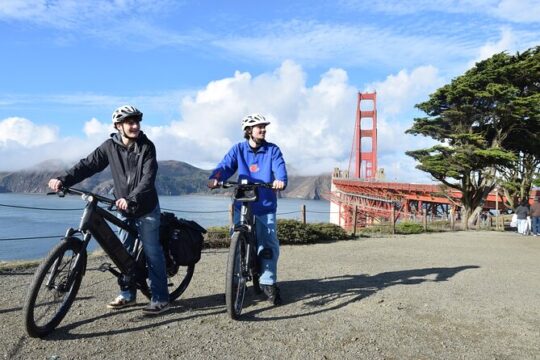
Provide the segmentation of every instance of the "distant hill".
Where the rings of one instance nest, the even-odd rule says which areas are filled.
[[[159,166],[156,185],[159,195],[209,194],[210,190],[206,186],[210,170],[200,169],[184,162],[170,160],[158,162]],[[58,161],[50,160],[31,168],[14,172],[0,172],[0,192],[31,193],[44,193],[48,191],[47,184],[49,179],[58,176],[71,166]],[[287,190],[281,193],[282,197],[320,200],[323,194],[330,191],[330,185],[331,179],[330,175],[312,176],[296,176],[290,175]],[[109,167],[103,171],[81,182],[78,187],[102,194],[112,194],[113,184]]]

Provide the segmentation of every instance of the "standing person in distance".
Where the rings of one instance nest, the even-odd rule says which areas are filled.
[[[158,166],[156,158],[155,146],[140,129],[143,114],[136,108],[130,105],[124,105],[115,110],[112,115],[112,122],[117,132],[113,134],[86,158],[81,160],[64,175],[49,181],[48,186],[55,191],[59,191],[63,186],[69,187],[101,171],[110,165],[114,186],[114,192],[119,218],[126,221],[137,228],[139,237],[143,244],[149,276],[152,298],[150,304],[142,310],[147,315],[153,315],[161,313],[169,308],[169,297],[167,283],[166,266],[162,248],[159,240],[160,208],[155,183]],[[121,294],[106,306],[111,309],[118,309],[134,305],[136,301],[136,290],[127,277],[120,284]],[[132,252],[135,239],[125,230],[119,228],[119,236],[127,250]]]
[[[527,199],[522,199],[518,207],[516,208],[515,213],[517,216],[517,225],[518,233],[522,235],[527,235],[528,230],[527,217],[529,216],[530,212],[529,204]]]
[[[287,176],[286,165],[281,152],[278,146],[265,140],[266,132],[266,126],[271,123],[259,114],[252,114],[245,117],[242,121],[242,129],[246,140],[235,144],[212,172],[209,178],[208,188],[216,188],[219,181],[225,181],[238,171],[238,182],[246,178],[248,183],[257,182],[273,183],[273,189],[259,188],[259,199],[251,205],[256,221],[257,252],[261,271],[260,282],[261,287],[271,303],[279,306],[282,302],[279,288],[276,284],[277,280],[277,264],[279,256],[279,243],[276,230],[276,219],[277,201],[276,190],[283,190],[287,184]],[[239,222],[239,213],[240,203],[235,203],[235,223]]]
[[[531,222],[532,228],[531,230],[534,236],[536,236],[540,235],[540,198],[536,197],[534,202],[530,210]]]

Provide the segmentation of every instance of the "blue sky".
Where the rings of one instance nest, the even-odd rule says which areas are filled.
[[[481,60],[501,51],[512,53],[540,45],[540,0],[469,0],[366,1],[354,0],[318,1],[214,1],[104,0],[85,1],[65,0],[2,0],[0,6],[0,171],[27,168],[49,159],[59,159],[71,163],[85,156],[112,133],[110,114],[119,105],[132,104],[144,111],[143,129],[156,144],[160,160],[181,160],[206,169],[217,163],[232,144],[241,140],[240,121],[245,114],[256,112],[264,113],[272,122],[268,129],[268,139],[281,147],[292,172],[304,174],[330,173],[334,167],[347,168],[352,144],[357,91],[377,90],[379,166],[384,168],[388,181],[427,182],[430,177],[415,170],[413,161],[404,155],[404,151],[431,145],[430,139],[403,135],[417,114],[413,105],[427,99],[428,95]]]

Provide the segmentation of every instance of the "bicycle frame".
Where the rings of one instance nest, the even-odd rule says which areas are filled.
[[[147,298],[151,298],[151,290],[147,284],[146,258],[143,254],[143,244],[138,237],[138,232],[134,227],[118,218],[112,213],[98,206],[98,202],[110,205],[109,211],[116,201],[95,194],[71,188],[64,188],[58,195],[62,196],[66,193],[79,194],[86,202],[78,229],[68,228],[65,236],[49,253],[43,260],[36,270],[26,296],[23,309],[25,326],[28,334],[32,337],[44,337],[54,330],[60,323],[69,310],[77,294],[83,277],[86,271],[87,259],[86,247],[93,236],[105,252],[118,268],[112,268],[108,262],[100,265],[99,270],[108,271],[117,277],[121,286],[133,287],[141,291]],[[169,293],[169,298],[172,302],[183,293],[191,281],[195,265],[180,266],[173,263],[175,267],[174,271],[168,272],[168,285],[173,291]],[[128,251],[112,229],[109,222],[125,230],[135,237],[135,243],[132,251]],[[178,271],[181,266],[186,271]]]
[[[83,245],[85,249],[93,236],[105,252],[120,271],[120,273],[116,272],[112,269],[108,268],[116,277],[122,274],[131,275],[135,273],[137,266],[136,258],[139,252],[140,247],[137,240],[134,249],[136,249],[134,256],[130,254],[111,228],[107,221],[127,231],[131,234],[137,236],[138,234],[137,230],[108,211],[98,206],[98,201],[111,205],[115,204],[112,200],[98,195],[89,195],[82,191],[75,189],[69,189],[68,191],[76,194],[80,194],[87,203],[80,221],[79,229],[70,228],[66,233],[66,238],[78,233],[83,234]]]
[[[252,215],[251,203],[258,200],[258,187],[270,187],[273,185],[267,183],[239,184],[235,182],[220,183],[223,188],[234,186],[235,190],[233,197],[234,200],[240,203],[240,217],[239,222],[234,224],[231,240],[227,264],[225,293],[227,312],[232,319],[238,319],[242,310],[246,286],[247,281],[253,281],[253,288],[256,294],[261,292],[259,284],[259,271],[257,251],[256,228],[256,218]]]
[[[251,209],[250,202],[246,201],[241,202],[239,223],[234,225],[234,231],[240,231],[245,233],[247,238],[246,247],[246,257],[245,268],[242,269],[243,275],[248,281],[252,281],[252,275],[257,277],[257,268],[256,264],[257,260],[257,250],[256,237],[254,233],[255,229],[255,218],[252,214]]]

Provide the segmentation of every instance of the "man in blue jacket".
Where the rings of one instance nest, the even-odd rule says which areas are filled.
[[[271,123],[259,114],[252,114],[245,117],[242,121],[242,128],[246,141],[240,142],[233,146],[209,176],[208,187],[215,188],[220,181],[225,181],[238,170],[238,181],[246,179],[248,183],[255,182],[273,183],[273,189],[259,188],[259,200],[252,204],[252,211],[256,219],[256,230],[259,261],[261,268],[260,284],[264,292],[268,297],[270,302],[275,305],[281,305],[280,291],[276,284],[277,278],[277,265],[279,254],[279,243],[276,231],[276,219],[277,201],[276,190],[283,190],[287,184],[287,174],[285,162],[278,146],[265,140],[266,126]],[[239,213],[235,210],[235,222],[239,222]]]
[[[166,267],[163,251],[159,240],[160,208],[155,183],[158,166],[156,158],[156,150],[154,145],[140,129],[143,114],[136,108],[130,105],[125,105],[115,110],[112,115],[112,122],[117,131],[113,134],[86,158],[81,160],[62,176],[50,180],[48,184],[51,189],[58,191],[64,186],[69,187],[101,171],[110,165],[114,186],[114,194],[116,198],[116,206],[118,210],[118,217],[136,227],[144,247],[148,270],[152,297],[150,304],[142,310],[145,315],[155,315],[166,311],[169,307]],[[136,304],[136,289],[126,280],[126,284],[122,283],[120,295],[106,306],[111,309],[118,309]],[[125,230],[119,228],[119,237],[129,252],[133,249],[135,239]]]

